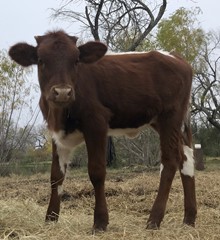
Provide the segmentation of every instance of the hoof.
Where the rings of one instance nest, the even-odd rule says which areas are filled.
[[[93,233],[98,232],[103,232],[107,230],[107,228],[108,222],[107,224],[103,223],[99,223],[98,225],[97,223],[93,225]]]
[[[100,234],[106,232],[107,228],[106,227],[104,231],[104,229],[96,228],[93,226],[92,231],[92,235]]]
[[[187,225],[195,228],[195,221],[186,221],[184,218],[183,224],[186,224]]]
[[[146,229],[153,230],[158,230],[159,229],[159,225],[155,223],[151,222],[148,222],[147,225]]]
[[[107,230],[107,226],[98,226],[94,225],[93,228],[93,233],[98,232],[103,232]]]
[[[60,216],[54,213],[52,213],[47,215],[46,216],[45,221],[48,222],[57,222],[59,217]]]

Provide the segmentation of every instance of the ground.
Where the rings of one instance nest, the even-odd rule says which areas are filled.
[[[182,224],[183,214],[183,195],[181,181],[178,173],[177,173],[172,186],[165,216],[163,221],[159,230],[146,230],[146,222],[158,188],[159,178],[159,171],[135,170],[122,169],[124,170],[109,170],[106,182],[106,193],[109,211],[110,220],[107,232],[92,233],[93,212],[94,204],[94,194],[86,172],[85,170],[71,170],[66,179],[64,185],[64,193],[62,199],[59,223],[45,224],[44,219],[50,191],[49,182],[49,174],[40,174],[29,177],[19,176],[15,176],[0,178],[0,239],[57,240],[63,239],[68,240],[85,240],[89,239],[116,240],[120,240],[124,239],[128,240],[161,239],[166,240],[170,239],[187,240],[203,239],[204,240],[215,240],[220,239],[220,196],[219,192],[220,178],[220,170],[206,170],[202,172],[196,171],[196,186],[198,209],[198,215],[195,229]]]

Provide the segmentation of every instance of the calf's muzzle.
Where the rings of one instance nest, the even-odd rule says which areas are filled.
[[[56,104],[67,104],[73,101],[74,101],[75,97],[74,95],[74,91],[72,87],[73,86],[68,85],[64,85],[60,86],[61,85],[58,85],[51,87],[49,94],[48,100],[49,100]]]

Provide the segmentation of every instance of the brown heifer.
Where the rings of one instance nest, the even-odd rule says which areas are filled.
[[[40,107],[53,139],[53,158],[51,174],[51,197],[45,220],[58,220],[60,208],[60,196],[67,165],[72,151],[78,144],[85,141],[88,153],[88,171],[95,193],[94,229],[106,229],[109,219],[104,189],[106,172],[106,140],[108,135],[124,135],[132,136],[136,134],[146,125],[153,127],[159,134],[161,147],[161,176],[158,194],[152,208],[147,224],[147,228],[158,228],[164,216],[167,201],[171,186],[176,170],[180,170],[184,193],[184,223],[194,226],[196,215],[196,207],[193,156],[190,127],[187,116],[192,80],[192,71],[190,66],[181,58],[174,54],[154,51],[146,53],[134,53],[111,55],[105,55],[107,48],[104,44],[97,42],[89,42],[77,48],[76,43],[77,39],[68,35],[62,31],[50,32],[43,36],[35,37],[37,42],[36,47],[23,43],[19,43],[10,48],[9,54],[13,60],[23,66],[28,66],[34,64],[38,65],[38,75],[41,92]]]

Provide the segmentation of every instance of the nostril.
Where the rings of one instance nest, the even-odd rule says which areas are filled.
[[[53,92],[55,96],[59,96],[60,89],[56,88],[55,89],[54,87]]]
[[[72,96],[72,89],[70,88],[68,89],[67,90],[67,96],[70,97]]]

